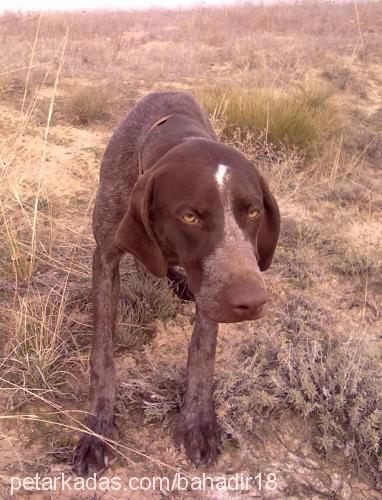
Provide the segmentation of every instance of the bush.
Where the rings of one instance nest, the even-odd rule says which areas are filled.
[[[310,155],[315,151],[319,152],[323,147],[327,139],[338,132],[339,124],[338,112],[332,103],[330,91],[317,86],[305,87],[301,85],[289,92],[272,89],[245,89],[240,87],[228,88],[216,86],[202,90],[197,93],[204,106],[211,115],[223,139],[231,140],[238,130],[243,139],[250,132],[254,137],[274,146],[296,150],[305,155]]]
[[[167,280],[154,277],[142,269],[136,267],[130,261],[130,266],[125,274],[122,275],[121,284],[121,299],[122,305],[120,313],[120,325],[118,328],[117,339],[121,346],[130,350],[139,348],[148,343],[152,338],[154,334],[153,320],[158,319],[164,322],[175,315],[177,308],[177,300]]]
[[[24,91],[25,85],[25,80],[17,76],[9,75],[0,76],[0,99],[10,96],[15,95],[21,96]]]
[[[95,87],[78,87],[73,93],[68,100],[67,106],[69,114],[73,119],[76,122],[82,125],[86,125],[95,121],[103,120],[108,118],[108,107],[109,109],[108,97],[103,89]]]
[[[339,448],[359,469],[367,470],[373,474],[378,486],[382,461],[382,378],[378,356],[371,351],[357,332],[346,335],[335,332],[329,313],[295,295],[291,297],[280,311],[276,323],[281,327],[271,335],[258,331],[233,351],[229,367],[222,367],[215,376],[215,400],[224,439],[234,437],[240,441],[262,424],[267,424],[271,414],[277,416],[281,411],[290,410],[304,419],[309,418],[314,425],[315,433],[313,437],[316,448],[325,452]],[[155,353],[155,357],[148,353],[145,362],[134,368],[128,382],[121,385],[121,400],[125,408],[143,410],[146,421],[171,421],[171,415],[180,408],[184,387],[185,374],[183,368],[178,367],[167,353]]]
[[[15,407],[23,404],[31,399],[31,395],[35,394],[46,399],[55,401],[73,397],[78,381],[74,373],[81,362],[78,357],[72,355],[75,350],[75,345],[65,320],[66,296],[61,294],[61,290],[53,288],[47,297],[43,297],[36,293],[32,300],[19,298],[19,307],[10,313],[9,322],[9,327],[14,331],[4,356],[0,361],[3,369],[0,386],[8,389],[10,393],[8,403],[10,407]]]

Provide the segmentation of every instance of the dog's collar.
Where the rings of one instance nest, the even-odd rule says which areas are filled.
[[[142,157],[142,150],[145,142],[149,134],[153,129],[162,124],[166,122],[170,117],[175,116],[173,115],[167,115],[157,120],[152,124],[150,126],[146,132],[141,143],[141,144],[138,155],[138,159],[139,175],[141,175],[145,172],[143,172],[142,160],[141,155]]]

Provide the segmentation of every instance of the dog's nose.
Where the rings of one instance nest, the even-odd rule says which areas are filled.
[[[252,283],[239,283],[229,287],[226,293],[227,304],[234,312],[238,317],[245,319],[254,319],[260,317],[267,299],[266,292],[264,286],[256,281]]]

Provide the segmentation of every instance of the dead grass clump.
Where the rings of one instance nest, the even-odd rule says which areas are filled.
[[[348,67],[340,67],[337,65],[332,67],[322,72],[322,77],[326,79],[336,85],[340,90],[344,90],[347,88],[349,80],[351,76],[351,69]]]
[[[345,207],[350,205],[367,206],[371,197],[370,195],[370,191],[361,185],[357,182],[352,180],[343,180],[345,181],[340,181],[331,186],[325,197],[328,201],[334,202],[338,206]]]
[[[360,278],[368,281],[369,284],[380,287],[381,283],[380,277],[382,272],[381,257],[381,253],[378,244],[362,243],[362,239],[349,236],[348,238],[338,235],[327,235],[323,238],[316,239],[315,247],[319,252],[321,256],[325,256],[328,260],[329,267],[335,272],[346,278]]]
[[[26,285],[28,279],[42,264],[46,264],[46,260],[51,258],[53,233],[52,220],[54,206],[47,197],[40,193],[37,197],[33,194],[25,197],[10,189],[8,183],[4,181],[4,185],[0,187],[0,256],[1,274],[9,281],[12,274],[15,285],[20,284]],[[24,187],[28,187],[33,193],[37,186],[33,184],[24,183]]]
[[[177,309],[177,300],[172,291],[166,279],[158,279],[141,269],[137,269],[132,266],[122,277],[121,288],[121,294],[122,310],[120,320],[121,324],[119,328],[118,341],[124,348],[135,349],[149,342],[152,338],[154,334],[153,320],[157,319],[165,321],[174,316]]]
[[[23,94],[25,86],[25,80],[26,79],[14,74],[6,74],[1,76],[0,77],[0,100],[4,99],[10,96],[20,96]]]
[[[2,367],[1,386],[9,391],[9,407],[19,406],[29,400],[32,393],[50,400],[61,400],[71,398],[76,394],[75,388],[78,382],[73,370],[78,362],[74,347],[75,343],[65,322],[66,294],[59,290],[53,289],[45,299],[37,293],[25,298],[19,297],[19,306],[9,313],[8,325],[13,332],[3,357],[0,361]]]
[[[331,92],[326,88],[315,86],[305,87],[301,85],[289,92],[275,89],[266,88],[246,89],[239,87],[230,88],[218,86],[207,88],[197,93],[208,112],[212,115],[213,121],[220,123],[221,135],[224,139],[230,140],[237,131],[244,137],[249,131],[256,138],[261,137],[263,141],[274,146],[298,151],[305,156],[323,148],[325,140],[338,131],[338,114],[331,100]]]
[[[24,229],[24,221],[20,222],[17,211],[4,205],[0,202],[0,259],[1,271],[4,276],[8,277],[13,274],[16,282],[24,280],[28,276],[30,265],[30,261],[28,252],[23,245],[23,239],[20,234]]]
[[[76,88],[68,99],[66,104],[67,112],[74,122],[83,125],[87,125],[93,122],[107,119],[109,115],[109,105],[107,93],[101,87],[84,86]]]
[[[281,226],[280,245],[290,248],[295,249],[305,244],[311,247],[320,247],[327,241],[330,236],[329,230],[325,227],[323,227],[322,223],[307,219],[306,216],[301,216],[300,218],[284,217]]]
[[[281,329],[270,336],[263,331],[262,335],[256,334],[247,342],[240,344],[233,353],[229,364],[217,372],[215,382],[215,399],[224,440],[232,438],[242,440],[259,426],[268,422],[271,414],[275,416],[286,410],[291,410],[302,418],[311,420],[316,431],[313,438],[316,448],[326,453],[339,448],[361,470],[372,472],[377,482],[382,462],[382,379],[376,355],[368,350],[367,344],[357,332],[348,336],[333,333],[331,319],[327,312],[296,296],[289,301],[281,312],[278,323]],[[184,391],[184,371],[170,362],[166,353],[155,352],[155,356],[147,353],[144,362],[134,369],[128,383],[121,385],[121,401],[127,409],[143,409],[145,420],[169,422],[175,411],[179,409]]]
[[[318,264],[315,249],[319,248],[327,241],[328,235],[322,225],[312,220],[300,219],[289,217],[284,217],[282,221],[280,239],[274,263],[280,271],[283,276],[293,285],[299,288],[304,289],[312,285],[320,276],[322,272],[321,266]]]
[[[332,268],[338,273],[348,277],[353,277],[355,276],[364,277],[368,276],[372,282],[380,283],[380,277],[382,272],[382,268],[380,259],[380,255],[374,255],[374,253],[368,253],[367,249],[356,247],[350,242],[338,241],[335,245],[335,251],[334,260]]]
[[[323,225],[321,221],[307,220],[298,220],[294,218],[285,217],[282,221],[280,239],[277,252],[275,256],[275,265],[279,267],[281,272],[291,283],[301,288],[306,288],[322,273],[321,261],[323,257],[327,259],[331,270],[347,278],[357,277],[368,280],[368,284],[380,286],[380,277],[382,272],[380,252],[378,247],[368,244],[362,244],[360,239],[355,240],[334,234],[330,225]]]
[[[313,285],[321,273],[319,266],[315,265],[314,256],[311,250],[306,246],[304,247],[299,247],[294,250],[289,249],[285,247],[280,247],[275,257],[274,264],[282,276],[287,280],[290,285],[303,290]]]
[[[151,357],[146,350],[145,362],[138,367],[132,368],[127,382],[123,382],[120,387],[120,396],[119,401],[123,409],[122,413],[128,413],[134,411],[142,413],[145,422],[151,422],[164,421],[165,425],[169,423],[176,412],[180,409],[185,389],[184,382],[186,378],[186,374],[184,366],[177,366],[170,362],[168,356],[160,357]]]

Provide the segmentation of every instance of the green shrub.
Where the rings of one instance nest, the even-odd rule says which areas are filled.
[[[222,138],[230,140],[239,131],[243,138],[250,132],[256,138],[278,147],[296,150],[305,155],[310,155],[315,151],[321,151],[327,139],[338,132],[339,124],[338,112],[332,103],[330,91],[316,86],[306,88],[301,85],[289,92],[266,88],[246,89],[239,87],[228,88],[216,86],[196,92],[203,104],[215,122]]]

